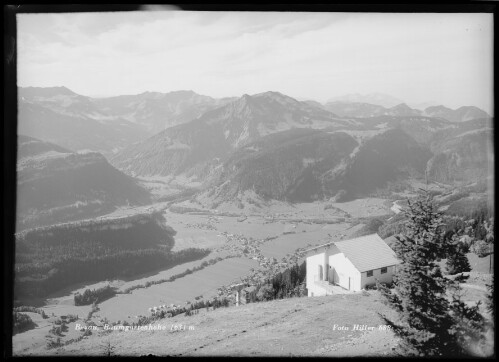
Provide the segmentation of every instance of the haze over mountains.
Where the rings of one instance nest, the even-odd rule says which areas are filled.
[[[390,182],[399,182],[412,178],[424,178],[425,171],[438,182],[467,182],[489,176],[492,163],[490,115],[475,107],[461,107],[455,110],[442,106],[431,106],[423,110],[414,109],[394,97],[380,95],[339,97],[325,104],[313,101],[301,101],[274,91],[232,98],[216,99],[189,91],[162,93],[154,92],[106,98],[92,98],[79,95],[64,87],[42,88],[19,88],[19,134],[31,136],[71,149],[88,149],[103,153],[115,167],[132,176],[161,176],[182,175],[203,185],[204,195],[216,201],[236,200],[244,192],[255,192],[259,197],[291,201],[310,201],[334,197],[348,199],[364,196]],[[59,161],[70,155],[78,165],[86,157],[121,181],[126,177],[110,166],[101,155],[81,156],[53,145],[51,152],[59,152]],[[111,203],[122,204],[128,193],[142,195],[137,186],[127,185]],[[51,171],[52,164],[45,161],[44,167]],[[22,153],[30,142],[23,141]],[[40,150],[47,147],[40,143]]]
[[[354,103],[365,103],[377,105],[387,108],[390,108],[399,104],[403,103],[403,101],[393,96],[381,93],[371,93],[363,95],[364,94],[355,93],[353,94],[349,94],[328,99],[327,103],[333,102]]]
[[[18,113],[20,134],[41,138],[75,150],[86,149],[91,149],[108,155],[133,143],[144,139],[168,127],[187,122],[197,117],[207,111],[231,101],[231,98],[219,99],[199,95],[191,91],[179,91],[167,93],[147,92],[139,94],[105,98],[93,98],[79,95],[64,87],[41,88],[37,87],[18,88],[19,109]]]
[[[300,102],[277,92],[267,92],[250,96],[217,99],[190,91],[177,91],[166,93],[152,92],[103,98],[95,98],[79,95],[65,87],[19,87],[18,92],[18,100],[19,133],[52,142],[75,150],[88,149],[100,152],[108,156],[136,142],[144,140],[170,127],[187,123],[195,119],[200,118],[209,123],[217,122],[230,134],[229,138],[232,143],[241,142],[234,135],[238,132],[235,128],[248,126],[246,138],[301,126],[322,127],[333,119],[339,123],[346,123],[338,118],[346,117],[365,118],[385,115],[396,116],[425,116],[442,118],[453,122],[490,117],[487,113],[475,107],[463,107],[453,110],[443,106],[432,106],[423,110],[413,109],[394,97],[377,94],[373,94],[365,96],[355,95],[334,98],[325,104],[313,101]],[[255,119],[259,117],[259,121],[244,125],[245,119]]]
[[[404,103],[388,108],[382,106],[367,103],[335,101],[326,103],[324,107],[328,110],[342,117],[351,117],[360,118],[373,117],[385,115],[394,116],[424,116],[445,119],[454,122],[460,122],[473,119],[490,117],[485,111],[473,106],[464,106],[457,109],[453,110],[444,106],[432,106],[428,107],[422,111],[417,109],[413,109]]]

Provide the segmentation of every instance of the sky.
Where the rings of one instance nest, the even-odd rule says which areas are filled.
[[[214,12],[158,11],[91,13],[19,14],[17,18],[18,42],[18,86],[65,86],[77,93],[89,96],[108,96],[141,93],[147,91],[168,92],[178,90],[189,90],[214,97],[238,96],[276,90],[301,100],[310,99],[324,102],[331,98],[354,93],[380,93],[392,95],[410,104],[432,102],[452,108],[473,105],[493,113],[493,14],[400,13]]]

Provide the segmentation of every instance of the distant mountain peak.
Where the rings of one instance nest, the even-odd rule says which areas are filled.
[[[357,93],[349,94],[329,99],[328,102],[332,102],[337,101],[346,102],[353,103],[351,102],[361,103],[365,103],[382,106],[386,108],[390,108],[405,102],[393,96],[377,92],[374,93],[369,93],[364,95]]]
[[[426,116],[434,117],[438,117],[446,119],[453,122],[460,122],[469,120],[473,119],[484,118],[489,118],[490,116],[488,113],[477,107],[473,106],[464,106],[454,110],[441,105],[435,106],[426,108],[424,112]]]
[[[482,112],[488,114],[485,111],[475,106],[462,106],[457,109],[456,110],[456,111],[460,111],[464,110],[469,111],[477,111]]]
[[[451,111],[453,110],[449,108],[442,105],[434,105],[436,106],[431,106],[424,109],[425,112],[445,111]]]
[[[201,95],[192,90],[175,90],[177,91],[172,91],[167,93],[167,94],[172,95],[186,95],[197,96]]]
[[[393,107],[392,108],[392,109],[397,110],[410,110],[411,108],[405,103],[401,103]]]
[[[18,93],[23,95],[34,96],[42,96],[47,97],[59,95],[77,95],[76,93],[64,86],[46,87],[34,87],[30,86],[28,87],[18,87]]]
[[[263,92],[256,94],[253,95],[256,97],[262,97],[260,96],[269,97],[279,97],[292,98],[290,97],[285,95],[277,91],[265,91],[267,92]]]
[[[62,92],[74,94],[77,94],[68,88],[64,86],[58,86],[60,87],[55,87],[55,88],[60,90]]]
[[[146,91],[139,94],[142,95],[151,95],[160,94],[164,94],[164,93],[153,91]]]
[[[253,97],[251,95],[245,94],[238,99],[235,102],[239,104],[246,104],[248,105],[252,103],[253,101]]]
[[[299,101],[289,96],[288,96],[276,91],[269,91],[265,92],[253,95],[254,99],[263,99],[273,101],[285,106],[290,105],[295,105],[300,103]]]

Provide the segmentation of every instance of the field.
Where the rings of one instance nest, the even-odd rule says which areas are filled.
[[[37,328],[21,333],[17,334],[12,337],[13,349],[13,354],[15,355],[22,354],[28,351],[32,352],[39,349],[43,349],[45,346],[45,339],[44,337],[48,332],[52,326],[52,324],[49,319],[43,319],[40,314],[36,313],[26,312],[27,315],[37,324]]]
[[[161,326],[165,330],[138,330],[105,332],[101,331],[81,342],[50,352],[58,356],[69,355],[89,355],[94,356],[105,355],[107,343],[112,346],[115,354],[121,356],[141,356],[150,354],[160,356],[231,356],[344,357],[360,356],[373,357],[394,357],[393,350],[397,343],[397,339],[377,313],[381,313],[389,318],[394,318],[393,311],[384,305],[377,290],[368,292],[310,298],[293,298],[206,311],[202,310],[197,314],[189,317],[182,315],[153,322],[153,326]]]
[[[82,355],[101,356],[105,354],[105,346],[108,342],[114,349],[116,355],[129,356],[153,355],[188,356],[311,356],[315,357],[340,356],[389,356],[396,341],[391,331],[379,328],[384,324],[376,312],[391,313],[381,302],[376,292],[370,292],[365,295],[357,294],[310,298],[297,298],[219,309],[207,312],[203,310],[199,314],[189,317],[181,315],[171,318],[160,320],[156,323],[165,326],[167,330],[115,332],[95,334],[80,342],[49,352],[58,356],[67,355]],[[371,330],[354,330],[355,324],[374,328]],[[185,326],[185,330],[171,331],[172,326]]]
[[[35,313],[26,312],[38,326],[36,328],[13,336],[13,355],[34,354],[38,354],[46,352],[46,337],[52,327],[54,322],[58,317],[51,316],[50,308],[44,309],[50,317],[47,319],[43,319],[39,314]],[[77,339],[82,333],[75,329],[76,323],[81,323],[81,320],[66,324],[68,327],[67,332],[64,333],[63,340]],[[79,314],[79,318],[82,318],[83,313]],[[80,312],[82,312],[83,308],[79,308]]]
[[[349,214],[353,217],[361,217],[381,215],[390,213],[389,207],[386,206],[386,199],[376,198],[364,198],[346,202],[317,201],[308,203],[292,203],[274,200],[264,200],[252,193],[246,191],[241,198],[240,202],[224,202],[220,204],[215,208],[211,208],[209,203],[200,197],[179,203],[182,206],[196,208],[206,210],[215,213],[232,213],[240,215],[264,215],[278,219],[293,219],[310,220],[327,217],[333,220],[339,217],[348,218]]]

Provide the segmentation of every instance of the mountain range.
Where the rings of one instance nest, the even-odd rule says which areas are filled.
[[[442,106],[430,106],[423,110],[414,109],[403,103],[388,108],[378,105],[367,103],[351,102],[333,101],[325,104],[324,108],[342,117],[347,117],[364,118],[381,116],[385,115],[390,116],[400,116],[404,117],[413,116],[423,116],[444,119],[453,122],[461,122],[479,118],[486,118],[490,117],[485,111],[473,106],[464,106],[455,110]]]
[[[391,129],[373,136],[364,142],[359,142],[345,132],[304,129],[294,129],[269,135],[236,150],[230,156],[219,169],[214,182],[215,186],[214,193],[217,199],[230,200],[249,190],[264,198],[285,200],[291,202],[310,202],[319,199],[328,199],[341,193],[344,199],[351,199],[365,194],[385,184],[400,177],[424,175],[426,164],[432,153],[420,145],[400,129]]]
[[[138,202],[146,193],[129,176],[184,175],[196,179],[204,185],[204,195],[219,201],[234,199],[244,192],[254,192],[261,197],[297,202],[331,198],[349,199],[366,195],[390,182],[424,177],[426,170],[430,177],[441,182],[469,182],[488,175],[493,152],[488,141],[492,132],[489,114],[475,107],[462,107],[454,110],[441,106],[431,106],[423,110],[414,109],[394,98],[390,107],[363,102],[367,98],[353,97],[332,100],[325,104],[313,101],[301,101],[274,91],[232,98],[216,99],[187,91],[165,93],[149,92],[140,94],[105,98],[92,98],[78,95],[65,87],[43,88],[19,88],[19,133],[36,134],[45,141],[52,142],[60,146],[32,143],[30,147],[38,152],[58,154],[51,163],[42,163],[47,174],[57,172],[57,163],[68,169],[83,169],[78,166],[70,167],[70,163],[100,165],[106,178],[118,180],[116,185],[128,185],[115,194],[108,189],[107,205],[124,204],[123,198],[130,193],[143,196],[132,199]],[[102,152],[113,166],[129,175],[125,175],[111,166],[100,153],[72,153],[69,148],[78,150],[85,148]],[[22,173],[26,162],[20,157],[18,171]],[[29,143],[20,139],[25,153]],[[37,175],[34,165],[26,173]],[[78,202],[69,198],[66,205]],[[60,205],[45,205],[50,210]],[[94,195],[87,200],[99,199]]]
[[[183,173],[205,164],[215,159],[220,159],[226,156],[228,152],[267,135],[297,128],[339,128],[347,126],[351,121],[340,119],[333,114],[325,110],[294,99],[275,92],[268,92],[252,96],[244,95],[238,99],[223,106],[207,112],[200,117],[190,122],[169,128],[146,140],[124,150],[110,159],[115,166],[133,174],[166,175]]]
[[[454,110],[441,106],[434,106],[421,110],[411,108],[397,98],[381,94],[355,95],[334,98],[325,104],[314,101],[301,102],[276,92],[268,92],[240,97],[214,98],[186,90],[165,93],[153,92],[102,98],[94,98],[80,95],[65,87],[18,87],[18,130],[20,134],[42,139],[76,151],[88,149],[110,156],[130,145],[144,140],[166,129],[200,118],[209,123],[216,121],[229,133],[228,137],[232,143],[244,142],[245,138],[272,133],[276,131],[305,126],[316,127],[318,123],[330,122],[345,123],[341,118],[361,118],[381,116],[424,116],[442,118],[453,122],[490,117],[487,113],[475,107],[464,107]],[[241,118],[233,118],[233,115],[261,120],[253,123],[255,127],[246,126]],[[241,140],[233,139],[239,128],[249,127]],[[265,104],[259,100],[266,100]],[[256,100],[250,105],[252,99]]]
[[[460,123],[445,132],[441,131],[436,133],[430,147],[435,155],[428,161],[428,176],[433,180],[445,183],[450,183],[458,181],[463,182],[474,182],[485,179],[493,175],[494,169],[493,131],[491,122],[486,119],[477,119]]]
[[[179,91],[167,93],[145,92],[140,94],[103,98],[92,98],[77,94],[65,87],[42,88],[38,87],[19,87],[18,92],[18,133],[39,138],[76,150],[91,149],[109,155],[131,144],[145,139],[168,127],[188,122],[209,110],[230,102],[232,98],[218,99],[199,95],[191,91]]]

